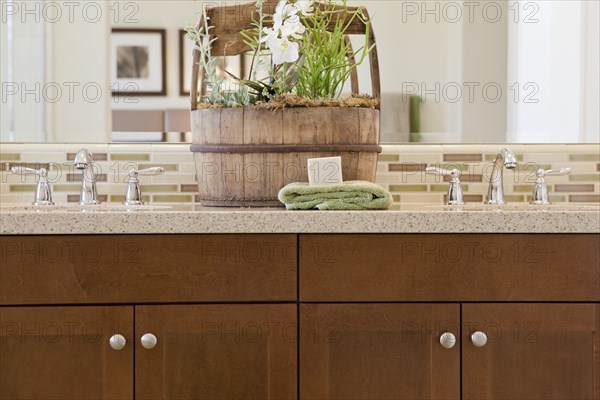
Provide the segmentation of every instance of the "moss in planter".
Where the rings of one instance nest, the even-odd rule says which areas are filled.
[[[367,95],[353,95],[338,99],[331,99],[327,98],[321,99],[310,99],[299,96],[295,94],[287,93],[279,96],[275,99],[269,102],[259,102],[249,107],[260,109],[273,109],[305,107],[333,107],[356,108],[370,108],[379,109],[380,105],[380,100]],[[199,109],[223,108],[222,104],[201,103],[197,105]]]

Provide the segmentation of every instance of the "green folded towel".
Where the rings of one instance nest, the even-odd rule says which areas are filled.
[[[288,210],[307,210],[311,209],[328,210],[370,210],[387,209],[392,203],[391,195],[381,186],[365,181],[349,181],[341,184],[331,185],[319,185],[311,186],[307,183],[293,183],[289,184],[280,190],[278,197]]]

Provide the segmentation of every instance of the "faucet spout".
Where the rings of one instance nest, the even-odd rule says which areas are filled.
[[[83,171],[82,182],[79,205],[90,205],[101,204],[97,197],[96,180],[94,166],[93,154],[84,148],[78,151],[74,160],[75,168]]]
[[[489,186],[486,204],[491,204],[500,205],[505,204],[503,189],[503,174],[504,168],[511,169],[515,169],[517,166],[517,161],[513,152],[507,148],[503,148],[498,154],[495,159],[490,177]]]

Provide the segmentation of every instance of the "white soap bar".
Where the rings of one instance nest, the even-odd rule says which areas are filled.
[[[308,159],[308,168],[309,184],[310,186],[317,185],[329,185],[340,184],[343,182],[342,175],[342,167],[341,156],[336,157],[316,158]]]

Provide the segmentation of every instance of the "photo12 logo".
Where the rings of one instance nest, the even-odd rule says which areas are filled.
[[[116,1],[112,2],[80,1],[0,1],[0,19],[4,24],[10,20],[25,23],[80,23],[99,23],[108,20],[114,23],[139,23],[137,16],[140,10],[139,3],[131,1],[125,2]]]
[[[402,3],[402,22],[406,23],[415,21],[423,23],[449,23],[453,24],[462,22],[475,23],[481,22],[494,24],[498,23],[507,18],[509,22],[518,23],[529,23],[527,24],[539,23],[540,5],[536,2],[531,1],[527,2],[516,1],[512,2],[478,1],[424,1],[418,2],[406,1]]]
[[[535,82],[527,82],[523,84],[516,82],[504,88],[500,83],[495,82],[402,82],[402,91],[404,95],[404,101],[408,101],[409,96],[413,95],[417,95],[421,97],[423,103],[431,102],[438,103],[450,103],[467,102],[472,104],[477,102],[492,103],[497,103],[501,101],[506,93],[508,96],[507,101],[516,103],[535,104],[539,103],[538,95],[540,91],[540,86]]]
[[[1,89],[1,94],[2,102],[6,103],[11,99],[23,103],[31,103],[29,102],[41,103],[41,102],[54,104],[60,102],[67,102],[72,104],[76,102],[97,103],[103,98],[103,88],[98,82],[87,82],[83,83],[77,82],[47,82],[43,83],[39,82],[2,82]]]

